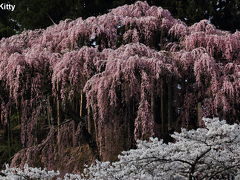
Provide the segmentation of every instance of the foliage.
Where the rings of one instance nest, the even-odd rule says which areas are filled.
[[[97,16],[105,13],[109,10],[125,4],[131,4],[137,1],[133,0],[116,0],[112,1],[108,0],[74,0],[70,1],[66,0],[40,0],[12,0],[10,2],[16,5],[16,11],[2,15],[0,20],[4,25],[2,29],[0,26],[0,37],[7,37],[13,35],[18,30],[22,31],[28,29],[46,28],[54,23],[59,23],[60,20],[68,18],[73,19],[80,17],[86,18],[92,16]],[[156,5],[169,10],[175,18],[179,18],[189,25],[194,23],[203,19],[209,19],[218,28],[232,31],[232,32],[239,28],[239,0],[234,0],[230,1],[226,0],[187,0],[183,1],[175,0],[168,0],[162,1],[146,0],[151,5]],[[7,21],[7,23],[2,19],[4,16]],[[14,18],[14,22],[10,21]]]
[[[188,130],[184,129],[179,133],[175,132],[172,136],[176,142],[166,144],[156,138],[150,138],[150,141],[138,141],[137,148],[122,152],[118,161],[112,163],[108,162],[102,162],[98,161],[93,165],[85,169],[84,173],[80,175],[74,174],[67,174],[64,176],[64,180],[76,179],[83,180],[111,180],[115,179],[120,180],[147,180],[158,179],[165,180],[175,179],[182,180],[186,179],[193,180],[218,180],[216,179],[226,180],[235,178],[238,179],[240,171],[240,155],[239,151],[240,145],[240,134],[239,136],[240,125],[236,124],[230,125],[225,122],[227,121],[219,121],[219,118],[209,119],[204,118],[205,126],[204,128],[199,128],[196,130]],[[58,175],[58,172],[48,171],[35,168],[30,168],[26,165],[23,171],[19,169],[11,168],[7,166],[6,170],[1,172],[9,176],[19,176],[24,177],[46,179],[46,178]]]
[[[175,140],[175,142],[166,144],[156,138],[151,138],[150,141],[138,141],[137,149],[133,149],[128,151],[124,151],[119,157],[119,161],[111,163],[109,162],[96,162],[96,164],[85,170],[86,179],[110,180],[115,179],[122,180],[126,179],[130,180],[141,179],[160,179],[164,180],[175,179],[203,180],[212,179],[231,179],[240,173],[240,156],[239,152],[240,144],[240,137],[239,133],[240,127],[238,124],[228,125],[225,120],[220,122],[218,118],[210,119],[204,119],[206,127],[188,131],[184,129],[179,133],[175,132],[172,136]]]
[[[10,17],[10,13],[6,11],[0,10],[0,40],[3,37],[8,37],[13,35],[17,32],[14,30],[18,30],[18,28],[16,24]]]
[[[25,165],[23,169],[17,168],[10,168],[7,164],[5,168],[5,169],[1,171],[1,175],[0,176],[1,180],[17,180],[34,179],[40,179],[44,180],[51,179],[56,176],[59,175],[59,172],[51,171],[47,171],[46,169],[36,168],[29,167],[28,165]]]

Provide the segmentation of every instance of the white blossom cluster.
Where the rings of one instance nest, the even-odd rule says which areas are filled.
[[[65,180],[82,180],[82,177],[80,175],[76,174],[65,174],[64,178],[62,179]],[[59,180],[61,180],[60,177]]]
[[[150,141],[138,141],[137,149],[123,152],[119,157],[119,161],[113,163],[107,162],[96,162],[96,164],[86,169],[84,175],[88,175],[86,179],[97,180],[148,180],[183,180],[187,179],[192,180],[221,180],[240,179],[238,175],[240,171],[240,126],[237,124],[230,125],[223,121],[219,121],[219,118],[210,119],[204,118],[205,128],[199,128],[196,130],[190,130],[182,129],[181,133],[175,133],[171,136],[175,139],[175,142],[166,144],[156,138],[151,138]]]
[[[66,180],[188,180],[236,180],[240,179],[240,127],[238,124],[229,125],[225,121],[221,121],[217,118],[211,119],[204,118],[205,127],[187,131],[185,128],[179,133],[175,133],[171,136],[175,139],[175,142],[166,144],[156,138],[151,138],[150,141],[138,141],[137,148],[128,151],[124,151],[119,157],[119,161],[113,163],[96,161],[95,164],[85,169],[83,174],[79,175],[75,174],[66,174],[63,179]],[[6,166],[6,170],[1,171],[8,176],[6,177],[0,177],[0,179],[6,180],[11,179],[50,179],[59,174],[59,172],[49,171],[29,167],[25,166],[23,170]]]
[[[1,180],[27,180],[31,179],[38,180],[49,180],[56,176],[60,174],[59,171],[55,172],[56,171],[48,171],[45,169],[29,167],[28,165],[25,165],[23,169],[17,168],[10,168],[9,165],[6,165],[5,170],[2,170],[1,173],[2,174],[0,177]]]

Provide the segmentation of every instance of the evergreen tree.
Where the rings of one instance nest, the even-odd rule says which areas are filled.
[[[15,34],[15,33],[14,29],[17,27],[13,25],[15,24],[14,21],[9,18],[9,12],[1,10],[0,11],[0,40],[3,37],[8,37],[14,34]]]
[[[14,0],[11,2],[17,6],[14,12],[0,11],[0,38],[10,36],[17,32],[15,29],[18,28],[22,31],[26,29],[30,29],[45,28],[51,25],[67,18],[74,19],[81,17],[84,19],[91,16],[97,16],[105,13],[109,10],[121,5],[134,3],[137,0],[112,0],[114,1],[106,0],[20,0]],[[240,28],[240,13],[239,9],[240,1],[238,0],[183,0],[146,0],[149,4],[163,7],[171,12],[175,18],[178,18],[190,25],[203,19],[209,20],[218,28],[234,32],[235,30]]]

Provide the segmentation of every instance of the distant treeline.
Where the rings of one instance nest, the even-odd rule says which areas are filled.
[[[95,16],[106,13],[108,10],[124,4],[131,4],[135,2],[135,0],[112,0],[114,1],[106,0],[20,0],[11,0],[4,3],[11,3],[17,6],[14,12],[0,10],[0,38],[4,37],[8,37],[14,34],[21,32],[26,29],[30,29],[45,28],[51,25],[67,18],[74,19],[78,17],[83,17],[84,19],[91,16]],[[190,25],[203,19],[208,19],[218,28],[234,32],[236,30],[240,28],[240,12],[239,8],[240,4],[240,0],[167,0],[146,0],[149,4],[163,7],[171,12],[175,18],[178,18]]]

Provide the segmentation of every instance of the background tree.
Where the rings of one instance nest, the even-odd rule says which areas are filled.
[[[9,16],[10,16],[10,13],[6,11],[0,10],[0,40],[3,37],[8,37],[14,35],[16,32],[15,28],[17,28],[16,24],[15,24],[14,20],[11,20]]]
[[[134,3],[137,0],[116,0],[112,1],[108,0],[47,0],[24,0],[20,1],[16,0],[11,0],[16,6],[16,11],[5,14],[7,13],[0,10],[1,16],[0,22],[1,30],[0,37],[8,37],[17,32],[16,28],[21,30],[28,29],[44,28],[67,18],[74,19],[81,17],[86,18],[91,16],[95,16],[106,13],[109,10],[121,5]],[[217,28],[227,30],[234,32],[236,29],[240,29],[240,21],[239,0],[174,0],[146,0],[151,5],[160,6],[170,11],[176,19],[178,18],[190,25],[203,19],[209,19]]]

